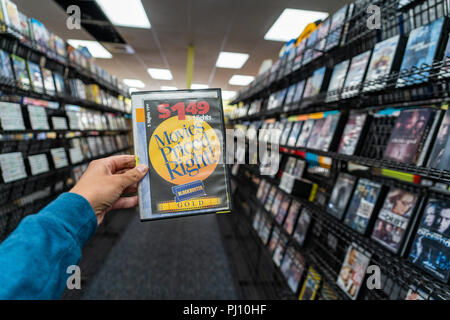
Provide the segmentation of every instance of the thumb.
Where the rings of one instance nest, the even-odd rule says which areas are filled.
[[[124,189],[138,182],[145,176],[148,171],[148,166],[144,164],[140,164],[140,165],[121,174],[120,175],[121,179],[125,181],[124,185]]]

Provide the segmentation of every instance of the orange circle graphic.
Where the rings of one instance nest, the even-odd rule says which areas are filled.
[[[220,142],[215,130],[206,122],[201,120],[197,120],[193,117],[187,116],[185,120],[178,120],[177,115],[164,121],[156,128],[151,137],[149,144],[149,157],[152,165],[155,170],[164,180],[177,185],[199,180],[204,180],[215,170],[220,158],[221,153]]]

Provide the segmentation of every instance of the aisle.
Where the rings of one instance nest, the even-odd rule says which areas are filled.
[[[143,223],[138,221],[137,217],[132,220],[122,237],[113,248],[99,271],[86,289],[82,299],[238,299],[229,267],[229,263],[223,247],[217,222],[215,215],[208,215]]]

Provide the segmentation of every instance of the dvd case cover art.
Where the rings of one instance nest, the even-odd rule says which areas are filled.
[[[11,57],[16,81],[21,88],[26,90],[30,88],[30,80],[27,69],[26,64],[26,60],[13,54],[12,53]]]
[[[264,220],[264,221],[261,225],[260,236],[261,240],[265,246],[267,244],[269,240],[270,232],[272,227],[272,223],[270,222],[269,218],[265,217]]]
[[[377,90],[382,88],[386,85],[385,81],[374,83],[377,79],[385,77],[390,74],[398,47],[400,37],[401,36],[397,35],[376,44],[373,50],[372,57],[371,57],[365,81],[368,85],[364,87],[364,91],[368,91]]]
[[[281,204],[283,197],[283,193],[280,191],[279,190],[275,196],[272,206],[270,210],[270,212],[274,218],[277,214]]]
[[[273,261],[277,267],[280,267],[281,266],[281,262],[285,253],[287,242],[288,244],[288,238],[286,235],[282,234],[280,234],[280,236],[276,246],[272,257]]]
[[[288,121],[286,124],[284,129],[280,138],[280,145],[283,146],[287,145],[287,142],[291,132],[292,127],[294,122],[292,122]]]
[[[342,93],[342,97],[345,98],[355,95],[359,92],[359,88],[364,78],[371,53],[370,50],[356,56],[351,59],[351,61],[344,84],[344,89]]]
[[[448,109],[445,114],[440,126],[437,136],[435,140],[429,161],[428,166],[435,169],[441,170],[445,170],[450,171],[450,109]]]
[[[367,118],[367,114],[363,113],[360,114],[356,113],[352,113],[349,117],[343,132],[338,148],[338,153],[348,155],[354,155],[358,146],[363,129]]]
[[[410,33],[401,65],[400,70],[409,72],[414,68],[420,68],[426,65],[430,66],[437,57],[441,36],[445,20],[445,16],[426,25],[413,29]],[[429,74],[429,70],[424,70],[419,73],[415,73],[411,75],[400,75],[397,81],[397,87],[419,83],[426,81]]]
[[[301,292],[299,296],[299,300],[314,300],[317,294],[320,284],[322,278],[320,274],[311,266],[308,269],[307,275],[302,288]]]
[[[326,42],[326,38],[329,32],[331,22],[331,18],[327,18],[318,28],[317,35],[317,40],[315,46],[315,50],[313,55],[314,59],[316,59],[322,55],[325,48]]]
[[[8,53],[0,49],[0,72],[1,78],[14,79],[13,69],[12,68],[10,58]]]
[[[288,234],[292,234],[294,230],[295,225],[301,205],[298,201],[294,200],[293,200],[289,209],[287,216],[283,225]]]
[[[324,126],[326,120],[325,118],[315,119],[314,125],[310,134],[306,147],[310,149],[316,149],[316,146],[319,145],[320,140],[319,136],[323,126]]]
[[[302,255],[298,252],[292,247],[289,247],[286,251],[280,269],[286,279],[288,285],[294,294],[297,293],[299,285],[305,269],[305,264],[306,266],[305,260]]]
[[[293,84],[289,86],[287,91],[285,100],[284,104],[285,106],[289,106],[292,102],[295,94],[296,88],[296,84]],[[286,111],[286,108],[285,109]]]
[[[304,89],[303,98],[313,97],[314,96],[318,95],[321,89],[323,80],[325,75],[326,67],[322,67],[322,68],[316,70],[311,77],[309,77],[307,81]]]
[[[34,63],[30,61],[27,61],[27,63],[29,75],[31,82],[32,87],[35,92],[43,93],[44,91],[44,85],[41,70],[38,64]]]
[[[328,151],[331,143],[334,137],[335,132],[340,118],[340,113],[333,113],[327,115],[324,119],[322,126],[320,127],[320,131],[318,131],[317,135],[318,136],[314,135],[314,129],[313,132],[312,139],[309,140],[308,144],[308,148],[324,151]],[[309,144],[311,141],[311,147]]]
[[[311,222],[311,214],[307,208],[303,208],[299,217],[298,220],[295,230],[293,234],[293,239],[301,246],[303,246],[305,240],[308,232],[309,226]]]
[[[268,247],[267,247],[271,255],[272,255],[275,249],[277,244],[280,237],[280,231],[279,227],[275,225],[272,231],[268,245]]]
[[[285,195],[282,200],[280,207],[275,218],[275,219],[278,223],[278,224],[282,225],[287,214],[289,206],[291,201],[289,197],[286,195]]]
[[[56,91],[52,73],[49,69],[43,68],[42,69],[42,74],[45,91],[47,94],[51,95],[55,95]]]
[[[270,183],[266,183],[264,187],[264,188],[261,199],[260,198],[260,203],[264,204],[267,198],[271,188],[271,184]]]
[[[366,232],[367,227],[376,207],[377,201],[381,191],[381,185],[372,181],[365,179],[360,179],[357,184],[352,197],[347,211],[345,216],[344,223],[356,231],[362,234]]]
[[[327,213],[332,215],[340,221],[345,213],[357,179],[356,177],[345,173],[339,173],[339,174],[330,197],[330,200],[327,207]]]
[[[428,135],[431,126],[434,119],[435,111],[430,108],[414,108],[412,109],[405,109],[401,111],[396,121],[384,153],[383,159],[409,164],[417,164],[423,148],[424,142]]]
[[[314,58],[314,53],[315,51],[314,46],[316,45],[317,41],[318,33],[318,29],[313,30],[311,33],[308,37],[308,45],[306,49],[305,50],[302,61],[302,65],[305,65],[312,61]]]
[[[261,223],[262,219],[262,214],[260,208],[255,214],[253,218],[252,226],[255,231],[258,231],[260,228]]]
[[[325,51],[328,51],[333,48],[339,45],[341,38],[346,18],[347,15],[348,5],[345,5],[335,12],[331,18],[330,28],[330,32],[327,38],[325,47]]]
[[[450,275],[450,202],[431,198],[426,205],[416,234],[409,254],[409,260],[416,265],[444,283],[448,283]]]
[[[361,251],[355,244],[351,244],[348,249],[343,263],[338,277],[337,282],[338,287],[342,289],[347,296],[353,300],[355,300],[357,297],[363,282],[370,259],[370,256]]]
[[[262,198],[265,186],[266,186],[267,181],[265,179],[261,179],[261,181],[258,188],[256,195],[256,197],[259,201]]]
[[[304,80],[301,81],[297,83],[295,92],[294,96],[292,100],[292,104],[296,104],[296,103],[300,102],[301,98],[302,98],[306,81]]]
[[[299,122],[295,122],[292,128],[292,130],[289,136],[288,143],[287,141],[287,146],[291,147],[295,147],[298,137],[302,127],[303,123],[302,121],[297,121]]]
[[[306,120],[302,128],[301,134],[300,134],[296,144],[296,147],[302,148],[307,146],[309,138],[310,138],[313,127],[314,127],[315,121],[314,119],[309,119],[307,120]]]
[[[270,191],[265,201],[264,206],[265,210],[269,213],[272,206],[277,192],[277,188],[276,186],[272,186],[270,189]]]
[[[198,214],[227,212],[231,211],[231,203],[228,171],[225,162],[224,124],[222,102],[220,89],[206,89],[202,90],[187,90],[136,92],[132,93],[133,121],[133,134],[137,163],[148,164],[149,172],[139,184],[138,189],[140,215],[141,221]]]
[[[378,215],[371,237],[376,241],[394,253],[398,253],[405,237],[406,232],[408,228],[418,200],[418,196],[414,194],[398,188],[392,188],[387,195]]]
[[[350,60],[346,60],[339,63],[334,66],[327,92],[328,92],[327,99],[326,97],[326,102],[331,101],[337,100],[339,96],[341,90],[344,84],[350,62]]]

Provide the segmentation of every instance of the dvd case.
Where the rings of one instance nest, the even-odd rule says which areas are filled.
[[[349,297],[354,300],[356,299],[362,285],[370,259],[370,255],[362,251],[355,243],[349,246],[337,280],[337,284],[345,293]]]
[[[331,195],[329,203],[328,202],[327,212],[332,215],[337,219],[341,220],[346,210],[356,182],[357,178],[351,175],[344,173],[340,173],[337,179]]]
[[[418,164],[421,154],[424,149],[424,143],[426,140],[433,122],[435,114],[435,110],[428,108],[414,108],[412,109],[405,109],[400,112],[390,136],[383,158],[386,160],[390,160],[408,164]]]
[[[307,276],[304,282],[301,292],[299,296],[299,300],[314,300],[318,291],[322,277],[321,276],[311,265],[308,269]]]
[[[365,113],[351,113],[348,119],[338,147],[338,153],[348,155],[353,155],[357,152],[366,121],[369,116]]]
[[[399,44],[400,36],[395,36],[390,38],[376,44],[373,50],[372,56],[369,65],[365,81],[368,84],[364,87],[364,91],[378,90],[382,88],[386,85],[386,81],[380,80],[389,75],[392,69],[396,55]]]
[[[203,90],[192,90],[133,92],[132,97],[133,119],[133,135],[137,163],[143,163],[149,166],[149,172],[140,183],[138,188],[140,216],[142,221],[191,215],[196,214],[227,212],[231,211],[231,201],[228,171],[225,162],[226,153],[224,139],[225,135],[221,94],[220,89],[207,89]]]
[[[287,282],[289,287],[295,295],[297,293],[300,282],[305,269],[305,264],[306,266],[305,260],[301,254],[292,247],[289,247],[286,251],[280,268]]]
[[[411,72],[412,68],[418,68],[430,66],[439,54],[439,47],[442,31],[444,27],[445,16],[426,25],[424,25],[415,29],[410,32],[403,59],[401,64],[400,71]],[[425,69],[419,73],[415,72],[410,75],[407,74],[403,75],[401,73],[397,81],[397,87],[419,83],[426,81],[429,74],[429,70]]]
[[[349,206],[345,216],[344,223],[359,233],[364,234],[366,231],[372,216],[377,206],[378,200],[381,192],[382,186],[375,182],[365,179],[360,179],[356,186]]]
[[[450,202],[431,198],[427,203],[424,210],[423,215],[409,254],[409,260],[419,267],[443,282],[448,283],[450,276]]]
[[[414,194],[398,188],[392,188],[387,195],[383,205],[378,215],[371,237],[376,241],[394,253],[398,253],[403,243],[413,215],[418,201],[418,196]]]
[[[450,171],[450,108],[446,112],[442,121],[436,138],[434,144],[428,164],[429,167],[436,169]]]
[[[346,60],[339,63],[334,66],[327,92],[327,96],[325,101],[328,102],[334,101],[339,99],[340,93],[344,84],[350,62],[350,60]]]
[[[303,98],[308,98],[318,95],[321,90],[326,70],[326,66],[321,68],[314,71],[313,75],[308,78],[304,89]]]
[[[315,123],[315,120],[313,119],[309,119],[307,120],[306,120],[302,128],[302,130],[297,141],[296,146],[297,147],[306,147]]]
[[[3,78],[10,79],[14,79],[14,75],[13,70],[11,64],[10,58],[8,53],[2,50],[0,50],[0,79]]]
[[[311,223],[311,214],[308,210],[307,208],[303,208],[299,217],[298,220],[295,230],[293,234],[293,239],[301,246],[303,245],[307,235],[310,223]]]
[[[364,78],[371,53],[370,50],[356,56],[352,58],[344,84],[344,88],[342,94],[342,98],[347,98],[357,94],[360,90],[359,86],[360,86]]]

